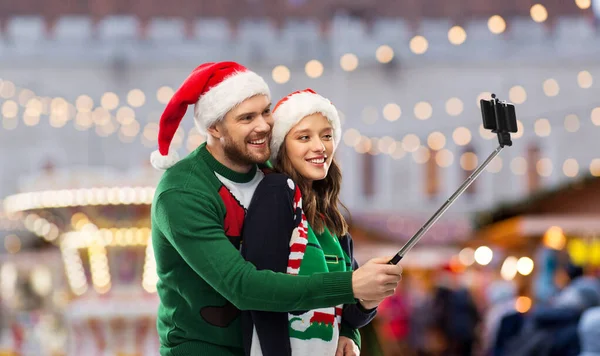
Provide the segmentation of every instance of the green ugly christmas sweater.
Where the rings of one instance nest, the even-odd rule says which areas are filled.
[[[254,265],[244,260],[240,253],[240,238],[246,209],[256,188],[265,174],[256,166],[247,173],[237,173],[220,164],[207,150],[206,145],[202,145],[164,173],[156,189],[152,209],[152,240],[158,277],[157,289],[160,300],[157,322],[161,356],[215,355],[244,355],[243,347],[240,310],[251,310],[281,312],[311,310],[336,305],[357,303],[352,294],[352,271],[313,274],[309,276],[284,274],[266,270],[257,270]]]

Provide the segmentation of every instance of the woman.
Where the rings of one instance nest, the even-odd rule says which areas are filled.
[[[359,267],[353,257],[353,243],[348,231],[348,225],[338,208],[341,179],[341,172],[333,156],[341,137],[340,121],[337,111],[331,102],[309,89],[290,94],[279,102],[273,110],[274,124],[271,143],[271,163],[277,173],[267,174],[256,190],[246,216],[242,238],[242,255],[258,268],[301,275],[345,271]],[[353,355],[360,343],[360,335],[357,329],[369,323],[375,315],[378,301],[366,302],[308,311],[293,311],[289,313],[245,312],[243,321],[246,353],[252,355]]]

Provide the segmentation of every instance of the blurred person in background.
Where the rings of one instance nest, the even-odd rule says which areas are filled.
[[[353,256],[353,242],[348,230],[348,225],[340,210],[339,196],[342,178],[341,171],[333,156],[342,136],[341,125],[337,110],[330,101],[309,88],[289,94],[278,102],[273,111],[274,122],[271,141],[271,159],[276,173],[267,174],[258,186],[249,207],[242,235],[242,255],[258,268],[296,275],[309,275],[322,272],[335,272],[355,270],[359,267]],[[360,343],[358,328],[363,327],[375,317],[377,306],[382,300],[372,300],[314,310],[286,313],[252,311],[244,313],[245,352],[250,355],[358,355]]]
[[[408,297],[406,291],[410,289],[408,283],[408,279],[404,275],[402,285],[397,288],[394,295],[385,299],[378,307],[378,325],[379,333],[382,339],[382,345],[385,355],[409,355],[409,349],[408,340],[411,330],[410,319],[411,315]]]
[[[590,308],[600,305],[600,281],[592,277],[579,277],[562,290],[559,295],[555,298],[550,306],[542,305],[528,313],[521,333],[508,343],[503,355],[518,356],[578,356],[580,349],[580,344],[578,334],[579,321],[583,313]]]
[[[269,88],[261,77],[235,62],[204,63],[196,68],[171,98],[161,117],[158,136],[159,150],[152,153],[151,162],[156,169],[166,170],[156,188],[152,208],[152,239],[158,277],[157,290],[160,300],[157,322],[161,355],[244,355],[240,310],[255,310],[283,312],[331,307],[342,304],[356,304],[356,299],[379,300],[392,294],[401,276],[401,267],[387,265],[383,259],[368,262],[356,271],[345,271],[298,276],[261,270],[244,260],[240,253],[241,236],[246,210],[258,185],[265,175],[258,165],[266,162],[270,154],[269,143],[273,124]],[[170,145],[188,106],[195,104],[194,117],[197,128],[207,135],[207,141],[180,161],[175,150],[170,149]]]
[[[440,269],[437,278],[437,285],[434,290],[432,306],[433,319],[432,320],[432,328],[442,341],[443,347],[442,355],[455,356],[469,356],[473,354],[473,350],[477,339],[477,328],[480,321],[479,313],[477,307],[469,290],[459,282],[457,272],[453,271],[449,264]]]
[[[580,342],[580,347],[581,351],[578,356],[600,356],[600,307],[593,307],[584,312],[580,320],[578,327],[578,334]]]
[[[482,351],[485,356],[492,356],[501,355],[507,339],[514,335],[513,332],[518,332],[519,326],[518,324],[522,316],[516,309],[517,289],[513,281],[496,280],[490,285],[487,292],[487,299],[489,307],[484,318],[484,326],[482,339]]]

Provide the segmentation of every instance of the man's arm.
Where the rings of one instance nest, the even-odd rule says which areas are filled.
[[[351,327],[356,328],[361,328],[371,322],[377,314],[377,308],[369,309],[365,309],[357,300],[357,303],[349,304],[344,304],[342,315],[343,320]],[[354,259],[353,252],[353,241],[349,233],[344,236],[339,238],[340,244],[344,252],[347,254],[351,261],[351,266],[347,266],[350,270],[355,270],[359,268],[358,262]]]
[[[355,303],[352,284],[352,272],[321,273],[308,276],[295,276],[264,270],[257,270],[254,265],[244,260],[239,251],[235,249],[224,234],[223,224],[217,211],[218,202],[215,198],[196,192],[172,190],[163,193],[156,199],[156,213],[154,217],[157,225],[168,240],[191,268],[220,294],[241,310],[278,311],[282,312],[312,309]]]

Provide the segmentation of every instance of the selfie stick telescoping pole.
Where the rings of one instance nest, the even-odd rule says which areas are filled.
[[[410,239],[387,264],[397,264],[418,242],[421,238],[455,201],[473,182],[502,150],[506,146],[511,146],[512,142],[510,136],[510,132],[516,132],[516,120],[514,116],[514,106],[512,106],[512,112],[503,112],[505,107],[513,104],[500,103],[494,94],[492,94],[492,100],[488,101],[481,100],[482,112],[485,128],[493,128],[492,131],[498,134],[499,145],[488,157],[463,183],[458,189],[434,214]],[[514,130],[512,129],[513,125],[509,124],[507,129],[506,120],[514,120]],[[490,113],[494,115],[493,122],[490,127],[489,117]],[[484,105],[490,110],[490,104],[492,112],[485,110]]]

